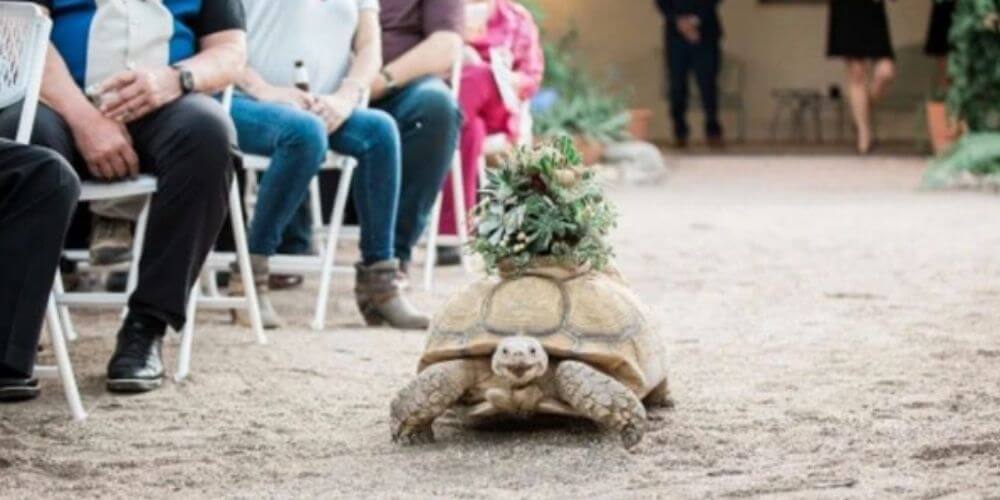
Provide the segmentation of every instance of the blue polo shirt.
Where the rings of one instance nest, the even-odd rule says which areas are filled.
[[[51,41],[65,61],[75,81],[83,88],[96,84],[121,71],[146,67],[158,67],[175,63],[191,57],[198,51],[198,39],[216,32],[235,29],[245,30],[245,17],[241,0],[28,0],[48,9],[53,22]]]

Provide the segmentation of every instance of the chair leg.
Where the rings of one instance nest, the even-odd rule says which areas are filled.
[[[175,382],[181,382],[186,379],[190,371],[190,362],[196,316],[196,307],[200,292],[200,283],[196,283],[192,290],[186,312],[186,322],[181,332],[181,337],[178,355],[177,368],[174,377]]]
[[[321,255],[325,246],[323,240],[323,232],[324,226],[322,214],[322,207],[320,185],[318,175],[311,180],[309,187],[309,198],[310,210],[313,227],[313,244],[315,252]]]
[[[60,305],[56,301],[57,315],[60,322],[59,326],[66,340],[71,342],[77,340],[78,336],[75,330],[70,313],[69,308],[64,305]],[[62,280],[60,272],[57,270],[53,286],[55,297],[57,298],[65,293],[64,284]]]
[[[466,271],[470,271],[470,263],[465,254],[468,242],[467,208],[465,204],[464,195],[464,182],[461,161],[457,151],[453,160],[452,175],[452,184],[453,204],[455,208],[455,219],[456,231],[459,243],[460,263]]]
[[[259,344],[266,344],[267,340],[264,334],[257,295],[254,283],[245,227],[241,204],[236,180],[234,179],[231,186],[229,198],[230,214],[237,256],[237,260],[244,286],[246,307],[250,318],[251,327]]]
[[[216,270],[206,268],[201,272],[200,282],[206,296],[216,298],[221,296],[218,283]]]
[[[344,214],[350,191],[350,187],[353,176],[354,165],[342,167],[333,209],[325,243],[322,252],[322,263],[321,276],[312,328],[317,331],[322,331],[325,327],[325,318],[329,295],[339,242],[339,237],[343,222]]]
[[[122,314],[123,319],[128,311],[127,303],[137,285],[139,270],[146,232],[151,201],[151,195],[146,200],[136,222],[136,228],[132,251],[132,256],[127,277],[125,297],[126,305],[123,307]]]
[[[431,291],[433,287],[433,275],[437,257],[436,252],[439,228],[439,224],[443,195],[439,192],[430,216],[431,217],[428,229],[426,243],[427,248],[424,266],[424,287],[426,291]]]
[[[245,212],[248,220],[253,220],[257,197],[257,192],[258,188],[257,184],[258,174],[256,171],[249,170],[245,170],[244,198]]]
[[[50,295],[46,310],[47,329],[57,362],[58,372],[72,416],[75,421],[82,421],[86,419],[87,415],[82,405],[81,399],[69,356],[54,298]]]

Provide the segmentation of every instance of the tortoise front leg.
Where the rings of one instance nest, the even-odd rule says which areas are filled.
[[[645,410],[640,400],[632,391],[616,380],[584,363],[576,361],[562,361],[556,369],[555,382],[559,397],[582,415],[620,433],[625,448],[632,448],[641,440],[644,432],[643,426],[646,418]]]
[[[459,400],[464,393],[471,388],[475,380],[475,368],[468,360],[455,360],[431,365],[398,392],[390,407],[392,441],[407,444],[416,444],[432,442],[434,438],[432,428],[433,421]]]

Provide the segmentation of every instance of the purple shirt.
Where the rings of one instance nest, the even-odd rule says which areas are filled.
[[[390,63],[437,31],[450,31],[461,35],[464,31],[464,0],[381,0],[380,20],[382,32],[383,59],[385,64]]]

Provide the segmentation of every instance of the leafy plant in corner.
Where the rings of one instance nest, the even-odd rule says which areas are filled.
[[[957,3],[949,36],[953,48],[949,55],[948,68],[951,84],[947,97],[947,103],[952,113],[966,124],[968,131],[950,150],[933,162],[925,175],[925,184],[931,187],[941,187],[959,175],[966,172],[976,176],[994,176],[1000,174],[1000,0],[962,0]]]

